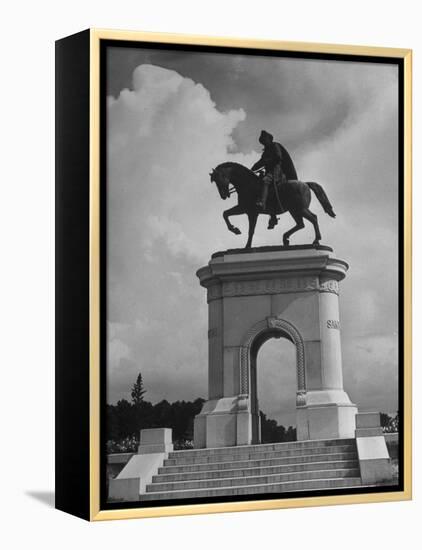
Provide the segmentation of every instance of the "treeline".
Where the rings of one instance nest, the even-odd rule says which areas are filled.
[[[267,419],[266,415],[260,410],[261,424],[261,443],[274,443],[281,442],[296,441],[297,438],[296,433],[296,428],[292,426],[286,428],[282,425],[278,425],[276,421],[272,419]]]
[[[178,401],[170,403],[165,399],[154,405],[144,399],[145,390],[141,374],[139,374],[131,392],[131,402],[124,399],[120,400],[114,405],[107,405],[106,417],[107,453],[124,452],[136,452],[139,444],[139,434],[142,429],[166,427],[173,430],[173,441],[175,449],[182,449],[193,448],[193,432],[194,418],[201,410],[205,399],[199,398],[193,401]],[[267,416],[260,410],[261,424],[261,443],[287,442],[296,440],[296,428],[292,426],[286,428]],[[381,425],[384,432],[397,432],[399,428],[399,413],[393,417],[385,413],[381,413]]]
[[[139,433],[141,429],[164,427],[173,428],[173,441],[176,449],[193,448],[193,427],[194,417],[201,411],[204,399],[199,398],[194,401],[177,401],[173,403],[164,400],[154,405],[144,400],[141,404],[135,405],[125,400],[121,400],[115,405],[107,405],[107,452],[135,452],[139,443]],[[290,426],[286,428],[275,421],[267,418],[261,410],[261,443],[296,441],[296,428]]]
[[[122,452],[136,452],[139,444],[139,434],[141,429],[167,427],[173,429],[173,442],[176,449],[193,448],[193,430],[194,418],[201,410],[205,399],[199,398],[193,401],[177,401],[170,404],[166,399],[154,404],[144,399],[146,391],[143,384],[142,376],[140,373],[131,391],[131,403],[125,399],[119,400],[116,405],[107,404],[106,413],[107,453]],[[261,410],[261,442],[266,443],[279,442],[296,440],[296,429],[291,426],[287,428],[278,424],[275,420],[269,419]]]
[[[167,427],[173,430],[173,441],[177,449],[192,447],[193,435],[193,419],[201,411],[204,400],[199,398],[192,402],[180,401],[169,403],[166,399],[154,405],[144,400],[139,403],[131,403],[124,399],[119,401],[116,405],[107,405],[107,452],[135,452],[139,443],[139,433],[141,429]]]

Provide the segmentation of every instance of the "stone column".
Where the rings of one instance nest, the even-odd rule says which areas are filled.
[[[341,341],[341,330],[339,308],[339,281],[345,276],[346,270],[342,274],[326,271],[320,275],[319,296],[320,361],[320,382],[307,390],[304,405],[298,408],[297,419],[297,427],[298,439],[303,440],[312,439],[353,438],[355,434],[355,417],[358,409],[350,400],[343,388],[343,379]],[[316,357],[308,357],[308,363],[315,361]]]
[[[343,389],[342,356],[341,349],[340,326],[339,301],[339,286],[338,281],[324,277],[320,277],[320,290],[319,303],[320,325],[322,383],[324,388],[329,389]]]

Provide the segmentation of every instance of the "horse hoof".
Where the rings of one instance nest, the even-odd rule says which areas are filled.
[[[241,234],[241,232],[239,228],[235,227],[234,226],[231,230],[234,234],[239,235]]]
[[[283,239],[283,246],[289,246],[289,239]]]
[[[316,240],[312,243],[315,248],[317,248],[320,244],[319,240]]]

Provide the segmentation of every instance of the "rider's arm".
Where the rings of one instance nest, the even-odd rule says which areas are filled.
[[[255,171],[263,167],[264,167],[265,163],[263,157],[262,157],[251,167],[252,171]]]

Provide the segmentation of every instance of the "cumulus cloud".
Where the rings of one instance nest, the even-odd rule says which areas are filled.
[[[272,128],[278,138],[277,127],[296,145],[293,156],[302,179],[321,182],[339,214],[335,221],[326,216],[314,198],[311,208],[319,215],[323,237],[352,267],[342,286],[341,313],[346,388],[358,404],[371,403],[378,376],[383,372],[388,389],[373,400],[381,410],[394,410],[397,394],[397,354],[384,352],[397,344],[397,245],[397,76],[390,66],[371,67],[361,64],[322,64],[292,60],[288,63],[215,56],[201,68],[197,57],[169,55],[167,64],[180,70],[144,63],[134,67],[132,80],[108,98],[108,298],[109,344],[108,400],[126,397],[138,371],[142,371],[150,401],[207,397],[207,310],[204,290],[200,287],[194,272],[207,262],[213,251],[245,245],[246,220],[235,219],[244,234],[239,237],[228,232],[220,214],[231,205],[222,202],[209,179],[209,171],[223,161],[234,160],[250,166],[261,152],[254,147],[260,127]],[[260,355],[267,374],[261,384],[269,398],[266,407],[279,419],[288,413],[279,406],[280,398],[294,393],[294,378],[281,379],[280,395],[269,382],[279,371],[280,357],[268,342]],[[254,245],[280,244],[282,232],[294,225],[288,213],[281,218],[279,230],[267,233],[264,220],[259,220]],[[295,236],[296,242],[309,242],[314,237],[309,226]],[[196,80],[185,76],[181,68],[189,66],[205,78]],[[371,354],[361,350],[362,345],[371,349]]]
[[[295,153],[303,150],[312,151],[316,143],[332,138],[338,130],[360,117],[364,106],[373,104],[382,89],[388,89],[397,84],[397,67],[392,65],[377,65],[371,62],[363,63],[297,59],[285,57],[231,55],[218,53],[201,53],[144,49],[111,48],[108,58],[108,84],[110,93],[116,95],[125,87],[130,87],[133,69],[143,63],[152,63],[157,66],[174,69],[180,74],[202,83],[221,110],[229,110],[235,105],[244,109],[249,114],[234,130],[233,134],[239,151],[249,151],[257,145],[257,129],[263,127],[274,131],[287,147]]]
[[[224,247],[226,231],[221,220],[221,211],[215,187],[210,182],[208,172],[216,165],[231,158],[240,158],[231,154],[233,128],[246,116],[242,109],[220,112],[203,86],[172,71],[149,65],[141,65],[133,73],[133,90],[125,89],[116,98],[110,97],[108,103],[108,307],[110,324],[113,328],[109,335],[109,394],[111,401],[117,397],[115,387],[121,387],[124,377],[126,388],[130,387],[129,375],[133,376],[133,368],[125,372],[119,367],[121,358],[130,359],[143,374],[150,399],[171,398],[187,398],[206,393],[206,317],[205,296],[196,279],[195,272],[207,259],[215,247]],[[121,343],[123,331],[126,348]]]

